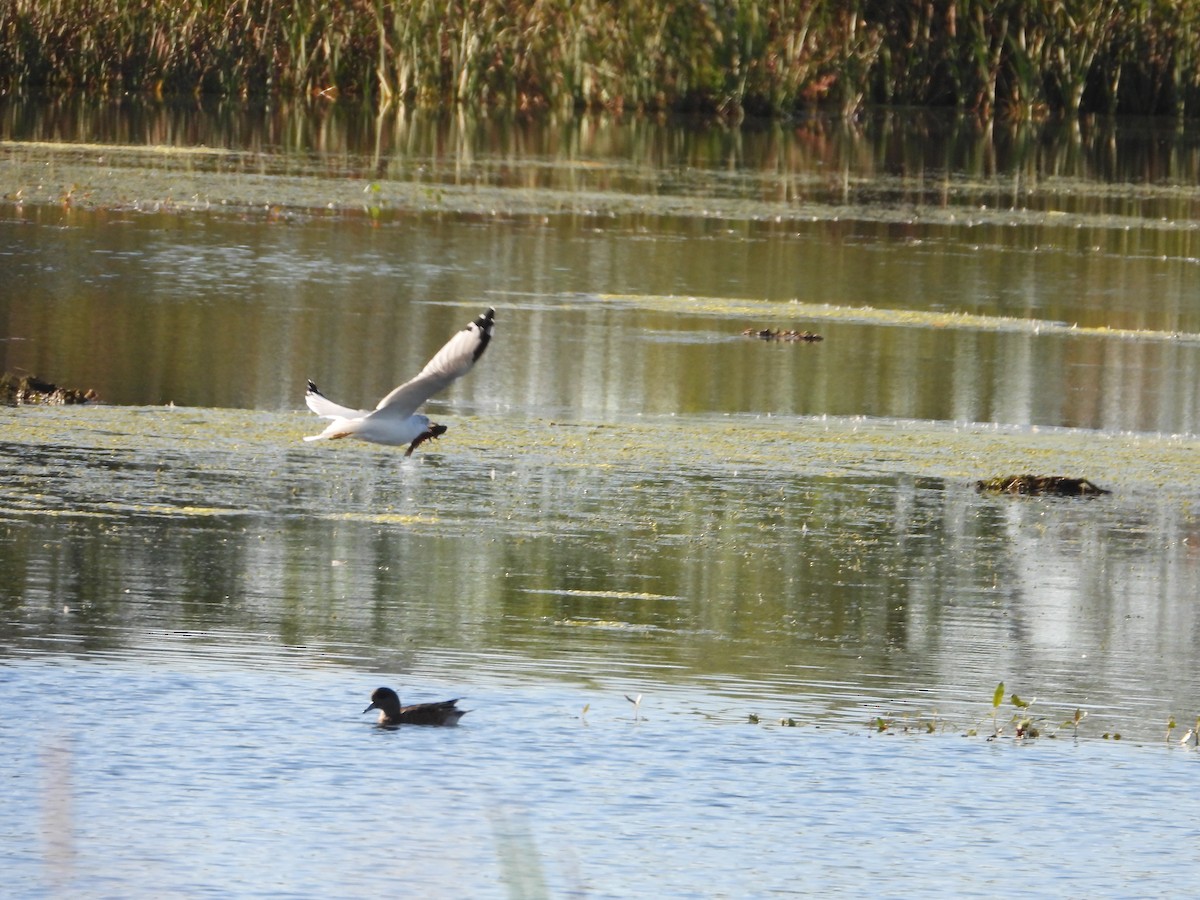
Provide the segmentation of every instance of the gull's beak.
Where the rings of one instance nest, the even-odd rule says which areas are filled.
[[[363,710],[363,714],[370,711],[378,708],[376,704],[373,701],[367,708]]]

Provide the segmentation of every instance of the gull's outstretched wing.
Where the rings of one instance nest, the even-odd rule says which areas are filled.
[[[364,411],[357,410],[342,406],[331,401],[320,392],[317,386],[313,381],[309,379],[305,399],[310,410],[321,417],[330,419],[343,418],[354,418],[368,414]]]
[[[386,415],[407,418],[427,399],[467,373],[486,350],[492,336],[495,310],[490,308],[469,325],[455,334],[426,365],[417,376],[395,389],[382,399],[377,406],[377,412],[386,410]]]

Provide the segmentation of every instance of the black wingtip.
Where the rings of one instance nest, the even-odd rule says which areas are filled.
[[[307,383],[307,393],[316,394],[320,396],[323,396],[314,381],[308,378]]]
[[[475,320],[470,327],[475,327],[479,329],[480,335],[480,343],[473,355],[473,362],[476,362],[482,355],[490,342],[494,325],[494,320],[495,312],[494,308],[489,308]]]

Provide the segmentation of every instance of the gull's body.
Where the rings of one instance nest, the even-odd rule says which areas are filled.
[[[454,726],[467,711],[456,708],[457,699],[423,703],[401,706],[399,698],[395,691],[387,687],[380,687],[374,691],[371,697],[371,704],[363,711],[380,710],[378,724],[383,727],[390,728],[404,724],[417,725]]]
[[[408,445],[407,457],[423,442],[437,437],[446,431],[446,426],[431,423],[427,416],[415,413],[421,404],[470,370],[489,345],[494,325],[494,309],[489,308],[469,325],[455,334],[414,378],[396,388],[381,400],[374,411],[357,410],[339,405],[326,398],[312,381],[307,382],[306,404],[316,415],[332,420],[321,434],[305,437],[305,441],[351,438],[388,445]]]

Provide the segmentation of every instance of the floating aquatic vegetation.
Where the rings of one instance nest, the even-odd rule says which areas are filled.
[[[898,718],[892,717],[876,716],[870,721],[869,726],[878,733],[887,733],[891,732],[904,733],[921,733],[932,734],[944,729],[944,722],[935,714],[927,718],[919,716],[910,717],[904,714]]]
[[[596,299],[616,306],[692,316],[748,317],[779,314],[782,310],[792,317],[832,323],[939,329],[957,329],[1001,333],[1029,333],[1037,335],[1068,335],[1072,337],[1165,342],[1200,342],[1200,334],[1148,329],[1115,328],[1106,326],[1087,326],[1046,319],[937,310],[901,309],[808,302],[797,298],[783,304],[775,301],[728,297],[709,297],[689,295],[623,294],[602,294]]]
[[[1056,724],[1045,716],[1036,714],[1033,709],[1036,700],[1025,700],[1014,692],[1007,694],[1009,705],[1014,709],[1008,719],[1001,719],[1001,712],[1007,692],[1005,682],[999,681],[991,696],[990,729],[984,729],[987,741],[996,740],[1010,730],[1014,739],[1024,741],[1042,737],[1055,738],[1061,730],[1071,728],[1073,738],[1078,738],[1081,724],[1089,713],[1077,707],[1069,719]],[[886,717],[878,714],[870,720],[869,727],[879,733],[902,732],[922,732],[930,734],[947,729],[947,725],[936,713],[927,717]],[[980,735],[980,722],[964,731],[964,736],[975,737]],[[1175,725],[1173,718],[1168,729],[1168,740]],[[1106,732],[1105,739],[1114,736]],[[1121,739],[1117,733],[1114,738]]]

